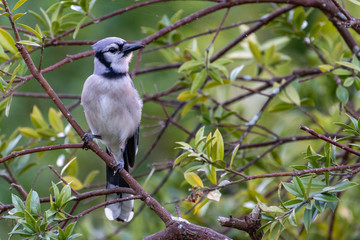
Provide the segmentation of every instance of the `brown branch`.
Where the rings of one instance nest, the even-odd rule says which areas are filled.
[[[234,228],[247,232],[252,240],[261,240],[263,235],[262,231],[257,233],[258,230],[261,226],[261,210],[258,204],[257,204],[249,215],[250,216],[244,216],[243,219],[233,218],[231,215],[230,218],[220,217],[218,218],[218,222],[219,222],[221,226]]]
[[[186,220],[181,221],[176,221],[170,225],[165,229],[159,232],[149,236],[145,237],[144,240],[149,240],[170,239],[174,239],[191,240],[195,239],[218,240],[228,240],[232,239],[209,228],[204,227],[188,223]]]
[[[22,150],[18,151],[11,152],[9,155],[2,158],[0,158],[0,163],[6,162],[7,161],[13,158],[15,158],[19,156],[25,155],[38,152],[49,151],[62,149],[77,148],[82,148],[84,144],[80,143],[76,143],[78,144],[65,144],[55,145],[45,146],[29,149]]]
[[[360,152],[357,151],[341,144],[329,138],[324,135],[320,134],[309,128],[303,125],[301,125],[300,128],[301,129],[311,134],[312,135],[325,141],[342,149],[358,156],[360,156]]]

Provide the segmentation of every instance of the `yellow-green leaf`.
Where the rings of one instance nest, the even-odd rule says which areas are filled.
[[[200,99],[193,99],[195,100],[191,101],[188,103],[187,104],[183,109],[181,112],[181,117],[184,117],[187,113],[199,100]]]
[[[193,82],[192,81],[191,92],[194,92],[200,88],[204,83],[206,79],[207,75],[206,69],[201,70],[198,74],[197,72],[197,74]]]
[[[76,176],[78,172],[78,169],[77,158],[75,157],[69,161],[63,168],[60,173],[62,176],[65,171],[68,175],[72,176]]]
[[[18,19],[22,17],[22,16],[26,14],[27,13],[19,13],[17,14],[16,14],[13,16],[13,20],[14,22]]]
[[[17,43],[20,43],[24,45],[27,45],[39,47],[42,46],[37,43],[32,41],[26,40],[22,40]]]
[[[64,127],[60,117],[62,115],[53,108],[50,108],[48,114],[48,118],[51,125],[57,132],[62,132],[64,131]]]
[[[192,70],[191,71],[196,69],[202,66],[203,64],[204,66],[204,62],[200,60],[190,60],[192,61],[188,61],[181,65],[181,66],[178,70],[179,74],[180,73],[184,71],[188,71]]]
[[[26,24],[21,24],[19,23],[18,25],[22,26],[22,27],[36,35],[37,37],[41,39],[42,38],[42,34],[37,31],[29,26],[25,25]]]
[[[44,128],[48,126],[48,125],[44,119],[42,115],[42,114],[37,106],[34,106],[33,109],[32,113],[30,115],[31,120],[34,127],[39,128]]]
[[[178,95],[177,100],[182,101],[186,101],[192,98],[197,96],[197,93],[192,93],[191,91],[187,90],[182,92]]]
[[[97,170],[94,170],[90,172],[87,176],[83,184],[85,186],[89,185],[99,173],[101,171]]]
[[[248,41],[250,50],[252,53],[257,62],[262,63],[262,57],[261,52],[258,46],[255,42],[251,41]]]
[[[197,214],[200,209],[209,202],[209,199],[205,199],[202,203],[196,205],[194,209],[194,214]]]
[[[204,186],[202,181],[201,179],[196,173],[192,172],[186,172],[185,174],[184,172],[184,177],[187,182],[191,185],[194,186],[198,186],[202,187]]]
[[[234,149],[232,153],[232,154],[229,167],[231,169],[232,168],[233,160],[234,160],[240,146],[240,144],[237,144]]]
[[[79,190],[83,188],[83,185],[79,179],[73,176],[66,176],[64,177],[63,177],[66,182],[70,184],[71,187],[75,190]]]
[[[33,129],[28,127],[22,127],[24,128],[19,128],[20,133],[25,136],[32,138],[40,138],[40,135],[36,132],[37,131]]]
[[[11,12],[13,12],[14,11],[27,1],[28,0],[19,0],[15,5],[12,10]]]
[[[325,64],[323,65],[319,65],[318,67],[322,72],[326,72],[334,68],[333,67],[333,66]]]
[[[222,136],[219,130],[217,128],[215,132],[214,131],[214,136],[216,140],[217,144],[217,150],[216,159],[213,160],[223,160],[224,154],[224,144]]]
[[[0,29],[0,42],[3,47],[13,53],[15,53],[17,52],[17,48],[15,46],[15,42],[13,38],[8,32],[1,28]]]

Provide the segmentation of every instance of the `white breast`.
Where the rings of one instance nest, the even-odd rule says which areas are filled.
[[[136,132],[140,122],[141,116],[142,102],[136,90],[131,84],[131,80],[128,76],[118,79],[110,80],[96,75],[92,75],[86,80],[82,94],[82,105],[83,105],[87,121],[93,134],[100,135],[104,143],[110,147],[114,151]]]

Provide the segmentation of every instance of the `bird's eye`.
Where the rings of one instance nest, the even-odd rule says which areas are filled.
[[[116,48],[112,47],[111,48],[110,47],[108,51],[112,53],[114,53],[118,50]]]

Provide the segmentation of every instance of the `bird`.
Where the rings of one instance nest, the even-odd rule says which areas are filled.
[[[92,46],[95,53],[94,62],[94,71],[92,75],[87,78],[84,84],[81,96],[81,101],[85,114],[86,120],[92,132],[83,134],[84,147],[92,138],[99,139],[106,147],[106,151],[114,156],[117,163],[115,172],[111,167],[106,166],[106,188],[110,189],[118,187],[130,187],[118,173],[123,169],[129,172],[129,167],[133,167],[138,148],[139,130],[143,103],[136,89],[128,72],[133,51],[145,47],[140,44],[131,44],[120,38],[116,37],[109,37],[98,41]],[[134,209],[133,211],[134,200],[129,200],[112,204],[105,206],[105,216],[110,220],[114,220],[124,222],[130,222],[134,215]],[[123,198],[131,197],[131,194],[121,193],[114,193],[106,196],[106,201]]]

